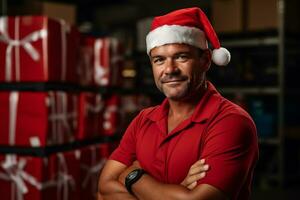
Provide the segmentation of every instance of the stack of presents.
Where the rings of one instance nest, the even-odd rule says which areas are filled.
[[[1,199],[14,200],[55,200],[95,199],[98,175],[106,160],[116,145],[115,135],[118,131],[120,98],[115,94],[103,94],[96,89],[101,88],[108,88],[121,85],[121,70],[123,62],[122,46],[117,39],[109,37],[99,38],[80,34],[76,28],[61,20],[56,20],[43,16],[17,16],[13,17],[0,17],[0,85],[2,84],[0,92],[0,183]],[[28,153],[36,150],[45,152],[41,155]],[[52,84],[50,90],[46,84]],[[29,86],[24,89],[24,85]]]

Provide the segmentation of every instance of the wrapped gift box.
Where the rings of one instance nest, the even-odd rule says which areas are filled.
[[[80,200],[80,162],[81,154],[80,150],[76,150],[74,151],[64,152],[56,154],[57,164],[58,164],[57,169],[58,167],[57,174],[57,200]]]
[[[117,132],[120,131],[121,126],[120,117],[120,97],[116,95],[111,95],[105,99],[105,106],[103,116],[103,124],[102,122],[103,130],[103,134],[109,136],[111,136],[119,133]]]
[[[112,151],[112,144],[110,143],[102,143],[104,144],[93,145],[86,147],[81,150],[81,158],[80,162],[81,174],[81,199],[91,200],[95,200],[97,195],[98,187],[98,181],[100,173],[107,159]]]
[[[43,81],[57,82],[61,81],[74,82],[78,80],[75,66],[77,65],[79,41],[80,37],[78,31],[62,20],[59,21],[42,16],[11,16],[7,17],[0,17],[0,81],[9,82],[45,82]]]
[[[0,145],[34,146],[32,147],[60,144],[73,141],[78,131],[78,95],[64,92],[55,92],[51,91],[47,92],[1,92],[0,93]]]
[[[4,155],[0,155],[0,185],[1,191],[8,191],[1,193],[3,199],[18,200],[54,200],[52,199],[61,200],[79,200],[80,192],[78,185],[80,178],[80,168],[79,164],[80,158],[80,152],[78,151],[73,151],[55,154],[45,158],[26,156],[19,156],[10,154]]]
[[[81,92],[80,95],[79,99],[80,103],[79,114],[79,129],[78,134],[76,138],[80,140],[100,136],[103,131],[102,132],[103,115],[104,105],[104,101],[101,95],[96,93],[86,92]]]
[[[47,158],[42,158],[27,156],[19,156],[7,154],[5,155],[0,155],[0,181],[1,199],[14,200],[49,200],[56,199],[57,191],[57,174],[57,166],[55,157],[51,156]]]
[[[106,161],[112,152],[116,147],[117,144],[114,142],[110,142],[108,143],[103,143],[86,147],[81,150],[80,169],[81,167],[81,199],[91,200],[95,200],[97,195],[98,188],[98,184],[99,176],[104,165]]]
[[[89,36],[82,36],[81,42],[79,68],[78,66],[78,71],[80,79],[82,85],[87,85],[110,86],[120,86],[122,83],[122,79],[121,75],[124,62],[122,45],[117,39],[113,38],[97,38]]]

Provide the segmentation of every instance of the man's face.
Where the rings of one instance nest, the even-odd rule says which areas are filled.
[[[180,100],[184,100],[193,96],[200,88],[203,84],[205,79],[205,72],[209,69],[210,63],[210,53],[208,49],[200,53],[200,50],[192,46],[183,44],[169,44],[157,47],[156,47],[150,51],[150,59],[152,66],[155,82],[159,90],[163,92],[166,96],[168,98],[176,101]]]

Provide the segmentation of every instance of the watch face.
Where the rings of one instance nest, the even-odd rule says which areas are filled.
[[[138,175],[138,171],[134,170],[136,171],[132,171],[129,175],[128,173],[128,179],[132,179],[136,177]]]

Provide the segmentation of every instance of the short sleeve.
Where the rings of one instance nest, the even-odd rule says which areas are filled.
[[[253,170],[258,158],[258,145],[255,125],[251,119],[242,115],[234,114],[230,114],[218,120],[211,125],[210,124],[204,139],[202,151],[200,157],[206,159],[206,163],[210,165],[210,169],[204,178],[198,181],[198,184],[207,183],[221,190],[234,199],[250,176],[252,176]]]
[[[128,166],[130,166],[136,159],[136,142],[137,134],[139,133],[139,129],[141,122],[141,121],[144,117],[151,110],[149,107],[148,109],[142,110],[133,120],[129,125],[124,134],[121,140],[119,145],[114,151],[109,158],[109,159],[118,161]]]
[[[109,159],[118,161],[128,166],[131,165],[134,160],[136,160],[136,139],[135,134],[138,118],[140,116],[137,116],[130,124],[126,130],[121,140],[119,145],[110,156]]]

